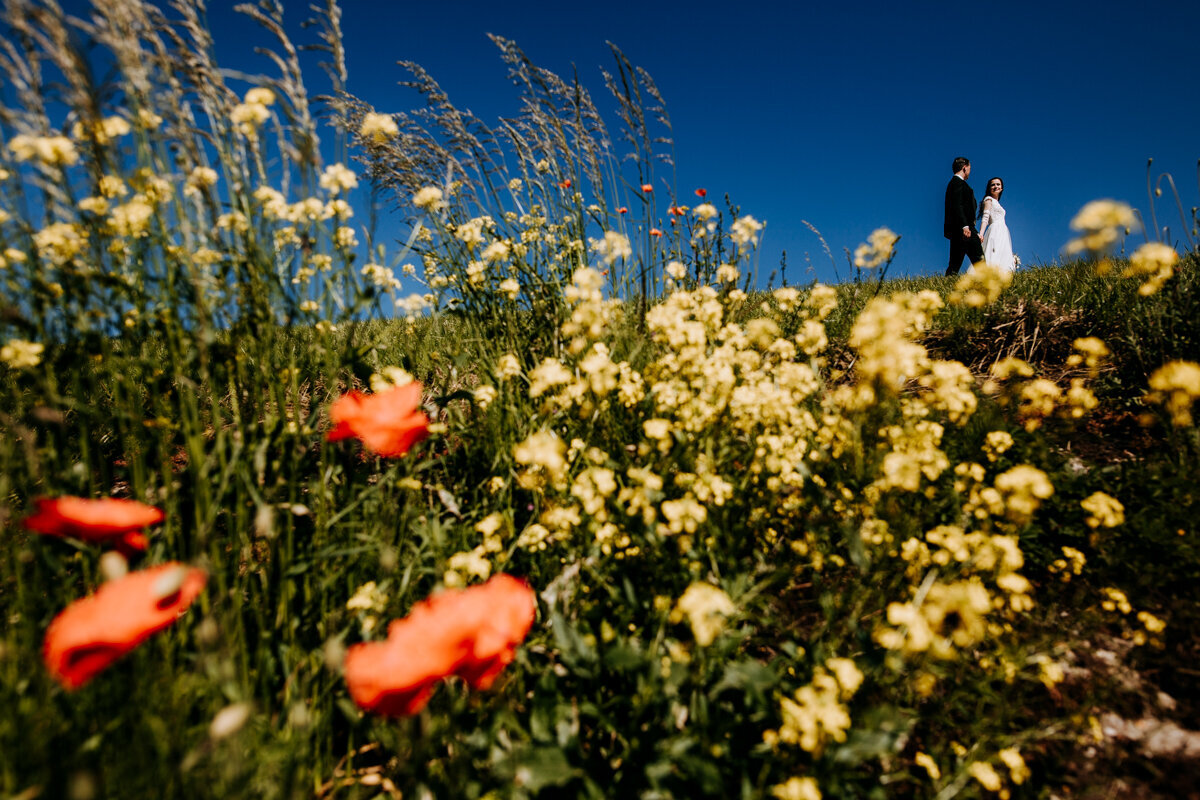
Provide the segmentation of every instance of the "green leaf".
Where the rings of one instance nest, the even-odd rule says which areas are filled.
[[[770,668],[756,661],[747,659],[728,664],[719,683],[711,690],[710,697],[714,698],[726,689],[739,689],[761,704],[765,704],[767,695],[777,683],[777,677]]]
[[[548,786],[562,786],[569,782],[577,773],[561,750],[557,748],[537,748],[523,753],[518,757],[514,781],[516,785],[535,793]]]

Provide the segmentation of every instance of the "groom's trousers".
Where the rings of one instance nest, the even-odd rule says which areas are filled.
[[[958,275],[964,257],[969,257],[971,265],[983,261],[983,248],[979,237],[973,230],[970,237],[963,237],[959,235],[950,238],[950,253],[948,266],[945,275]]]

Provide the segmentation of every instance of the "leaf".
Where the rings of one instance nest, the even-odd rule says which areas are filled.
[[[604,657],[604,663],[610,669],[616,672],[638,671],[646,665],[647,660],[637,648],[622,643],[618,643],[606,650]]]
[[[571,625],[566,618],[555,612],[550,613],[550,626],[562,661],[577,673],[583,676],[590,676],[592,672],[589,666],[597,661],[597,654],[594,646],[587,641],[577,628]]]
[[[456,498],[448,491],[443,488],[437,488],[437,495],[447,510],[460,521],[463,518],[461,513],[460,506]]]
[[[566,784],[577,774],[577,770],[572,767],[563,752],[557,748],[537,748],[524,753],[518,758],[514,781],[516,785],[535,793],[548,786],[561,786]]]
[[[743,660],[728,664],[720,681],[711,691],[710,697],[714,698],[727,689],[738,689],[751,696],[760,704],[765,704],[766,695],[777,684],[777,677],[770,668],[754,660]]]
[[[899,709],[888,705],[869,710],[851,731],[845,743],[838,746],[834,754],[834,761],[840,764],[857,765],[899,752],[905,747],[912,724],[911,716]]]

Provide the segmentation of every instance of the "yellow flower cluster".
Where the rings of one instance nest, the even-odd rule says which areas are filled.
[[[881,625],[875,632],[875,639],[883,647],[910,655],[928,653],[938,659],[954,659],[958,648],[966,648],[982,640],[988,631],[986,616],[993,609],[989,592],[977,578],[947,584],[935,583],[928,587],[923,598],[905,603],[892,602],[886,612],[887,625]]]
[[[855,266],[861,269],[873,269],[889,262],[894,256],[896,243],[900,240],[900,236],[886,227],[876,229],[870,234],[867,242],[859,245],[856,249],[854,255]]]
[[[999,403],[1006,406],[1015,399],[1017,403],[1017,412],[1026,430],[1032,432],[1040,428],[1046,419],[1056,415],[1066,419],[1078,419],[1098,406],[1099,402],[1083,378],[1071,378],[1066,392],[1057,384],[1049,379],[1033,377],[1033,368],[1020,358],[1008,357],[993,364],[990,377],[982,387],[984,392],[1000,396]],[[1097,338],[1076,339],[1074,352],[1067,360],[1068,366],[1087,365],[1091,378],[1098,374],[1100,360],[1109,353],[1107,347]],[[1032,378],[1026,381],[1009,384],[1005,395],[1005,382],[1015,377]]]
[[[1076,352],[1067,358],[1067,366],[1076,366],[1083,364],[1093,377],[1098,373],[1100,365],[1111,353],[1106,344],[1101,340],[1095,337],[1085,337],[1076,339],[1073,343],[1073,348]]]
[[[1179,260],[1178,252],[1168,245],[1152,242],[1144,244],[1135,251],[1130,258],[1129,265],[1123,273],[1123,277],[1145,277],[1144,281],[1139,288],[1139,294],[1146,296],[1154,294],[1174,275],[1175,266]]]
[[[832,658],[825,662],[824,667],[817,667],[809,684],[795,691],[792,697],[781,698],[782,724],[778,731],[770,730],[764,732],[764,741],[772,747],[780,743],[796,746],[810,753],[819,754],[828,741],[841,742],[846,741],[846,732],[851,726],[849,711],[845,704],[857,691],[864,678],[852,659]]]
[[[43,137],[20,134],[13,137],[8,143],[7,148],[17,162],[37,161],[48,166],[66,167],[75,164],[79,158],[75,145],[69,138],[62,136],[47,136]]]
[[[492,513],[475,525],[475,531],[481,535],[482,542],[471,550],[455,553],[447,561],[447,568],[443,575],[443,583],[449,587],[460,587],[466,585],[472,577],[482,581],[487,580],[491,573],[494,559],[502,559],[504,548],[505,519],[498,513]]]
[[[87,244],[87,231],[72,223],[59,222],[51,224],[34,234],[33,239],[39,256],[43,261],[56,266],[62,266],[72,261],[82,253]]]
[[[984,263],[975,265],[959,278],[949,298],[951,304],[975,308],[979,308],[989,305],[997,300],[1004,290],[1011,285],[1013,278],[1012,272],[997,266]]]
[[[1080,236],[1068,243],[1065,251],[1069,254],[1077,254],[1085,252],[1101,252],[1116,242],[1121,234],[1130,232],[1137,224],[1137,218],[1132,209],[1126,204],[1110,200],[1099,200],[1090,202],[1084,206],[1071,222],[1071,228],[1080,232]]]
[[[1047,567],[1052,574],[1059,574],[1064,583],[1070,582],[1073,576],[1080,575],[1086,563],[1086,558],[1082,552],[1069,546],[1063,546],[1061,550],[1063,557],[1055,560]]]
[[[736,609],[732,601],[720,587],[704,582],[693,582],[678,600],[670,616],[670,621],[676,623],[686,619],[692,630],[696,643],[701,647],[709,647],[724,628],[726,619],[734,614]]]
[[[235,129],[243,136],[250,140],[256,140],[258,136],[258,128],[270,118],[270,111],[268,107],[275,103],[275,95],[269,88],[257,87],[248,91],[243,102],[234,106],[230,113],[230,121],[234,123]]]
[[[1192,407],[1196,399],[1200,397],[1200,363],[1178,360],[1167,363],[1150,375],[1149,384],[1152,391],[1146,395],[1146,400],[1164,406],[1174,425],[1178,427],[1189,427],[1193,425]]]
[[[1115,498],[1101,492],[1095,492],[1080,503],[1081,507],[1089,513],[1084,522],[1092,529],[1100,527],[1111,528],[1124,524],[1124,506]]]
[[[389,115],[373,112],[365,114],[359,129],[359,134],[371,143],[377,145],[382,144],[399,134],[399,128],[394,119]]]
[[[770,789],[771,795],[779,800],[821,800],[822,796],[818,784],[812,777],[791,777],[785,783],[776,785]]]
[[[986,790],[997,793],[1004,800],[1011,796],[1010,790],[1004,786],[1004,780],[1001,775],[991,763],[986,761],[973,761],[967,765],[967,773]],[[1012,784],[1021,785],[1032,775],[1020,753],[1016,748],[1005,748],[997,753],[996,757],[1006,769]]]
[[[101,145],[107,144],[112,140],[128,134],[132,129],[129,123],[125,118],[118,116],[110,116],[93,123],[85,124],[81,121],[75,123],[72,129],[72,134],[75,139],[89,139]]]
[[[900,292],[890,297],[876,297],[869,301],[853,325],[848,342],[860,355],[855,369],[868,382],[873,381],[886,390],[898,391],[905,381],[919,377],[926,370],[929,359],[925,347],[916,341],[917,336],[928,328],[934,313],[944,305],[936,292],[926,290],[916,293]]]
[[[44,348],[43,344],[20,339],[11,339],[0,348],[0,360],[7,364],[11,369],[27,369],[37,366],[40,362]]]

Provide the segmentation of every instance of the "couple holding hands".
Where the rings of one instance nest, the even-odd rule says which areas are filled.
[[[945,206],[944,237],[950,240],[950,257],[946,275],[958,275],[964,256],[969,257],[972,265],[983,262],[1011,272],[1017,267],[1010,235],[1005,219],[1005,211],[999,202],[1004,188],[1003,180],[997,176],[988,181],[983,200],[976,209],[975,196],[967,182],[972,168],[968,159],[959,157],[954,159],[952,166],[953,176],[946,189]],[[981,221],[978,230],[974,224],[977,218]]]

